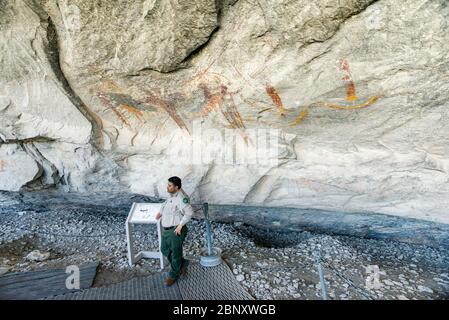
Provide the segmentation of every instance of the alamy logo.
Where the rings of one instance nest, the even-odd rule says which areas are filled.
[[[380,289],[382,286],[382,282],[381,284],[380,277],[382,275],[386,275],[386,273],[385,272],[380,270],[379,266],[375,265],[370,265],[366,267],[365,266],[366,272],[368,275],[366,278],[366,288],[370,290],[375,289]]]
[[[80,271],[78,266],[74,265],[71,265],[66,267],[66,269],[65,273],[70,275],[67,278],[65,283],[68,290],[79,289],[80,289]]]
[[[382,10],[380,8],[376,8],[367,18],[365,22],[367,28],[371,30],[379,30],[384,27],[385,24]]]

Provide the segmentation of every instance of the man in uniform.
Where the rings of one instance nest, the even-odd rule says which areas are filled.
[[[167,191],[170,195],[162,205],[160,210],[157,214],[156,219],[162,218],[161,223],[163,227],[161,245],[161,250],[164,256],[166,256],[171,266],[169,275],[165,282],[167,286],[173,285],[180,275],[185,275],[187,271],[188,260],[183,258],[183,254],[182,245],[187,233],[187,228],[186,224],[191,218],[193,214],[193,210],[187,195],[182,189],[181,179],[175,176],[168,179]]]

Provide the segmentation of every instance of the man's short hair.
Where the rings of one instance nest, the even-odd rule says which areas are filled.
[[[175,176],[168,178],[168,181],[172,183],[179,188],[183,187],[182,186],[181,179],[179,177]]]

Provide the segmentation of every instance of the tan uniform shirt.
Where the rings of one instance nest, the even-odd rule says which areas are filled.
[[[186,193],[181,189],[176,192],[177,193],[171,194],[169,192],[169,196],[167,199],[162,205],[160,210],[161,216],[161,222],[163,227],[168,227],[180,225],[185,225],[191,219],[194,212],[192,207],[190,204],[190,200]]]

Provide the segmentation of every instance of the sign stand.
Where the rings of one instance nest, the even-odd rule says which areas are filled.
[[[159,211],[162,204],[160,203],[133,203],[127,218],[125,228],[126,226],[126,231],[128,254],[128,261],[130,266],[132,266],[142,258],[153,258],[160,259],[160,265],[162,270],[164,267],[164,259],[161,251],[161,220],[156,220],[156,215]],[[133,233],[135,224],[156,224],[157,227],[159,251],[141,251],[136,254],[135,253],[133,242],[134,240]]]

